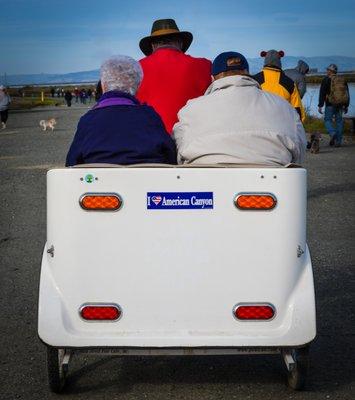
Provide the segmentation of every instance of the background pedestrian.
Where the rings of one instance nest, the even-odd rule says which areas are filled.
[[[0,86],[0,113],[1,125],[1,129],[5,129],[8,118],[8,111],[11,100],[11,99],[7,92],[5,87],[1,85]]]
[[[89,88],[87,92],[87,96],[88,98],[90,104],[92,100],[92,98],[93,92],[91,88]]]
[[[99,101],[99,100],[103,93],[102,91],[101,80],[99,80],[96,86],[95,95],[95,101]]]
[[[327,76],[322,79],[319,95],[318,112],[323,115],[322,109],[325,103],[324,120],[326,129],[331,138],[329,144],[331,146],[339,147],[342,145],[343,129],[344,128],[343,113],[347,113],[350,101],[349,89],[344,77],[337,74],[339,68],[334,64],[330,64],[327,68]],[[333,125],[333,117],[335,121],[335,128]]]
[[[306,92],[307,85],[306,84],[306,79],[305,75],[309,72],[309,66],[305,61],[301,60],[299,60],[297,65],[295,68],[289,69],[284,70],[284,72],[287,76],[293,80],[297,87],[301,98],[302,99]]]
[[[64,97],[68,107],[71,107],[72,98],[73,98],[72,94],[70,90],[67,90],[65,93]]]
[[[80,91],[76,86],[74,90],[75,98],[75,103],[78,103],[80,95]]]
[[[81,90],[80,93],[80,101],[82,104],[86,104],[87,95],[86,90],[85,88]]]

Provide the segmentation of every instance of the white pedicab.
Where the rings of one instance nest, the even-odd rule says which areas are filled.
[[[311,260],[306,241],[306,171],[301,168],[280,168],[204,166],[193,167],[147,166],[120,167],[107,165],[49,170],[47,177],[47,241],[43,255],[40,285],[38,333],[48,349],[48,368],[50,388],[57,393],[63,388],[70,358],[76,352],[87,351],[123,355],[203,355],[280,353],[286,363],[289,386],[297,390],[303,386],[308,364],[308,345],[316,336],[315,303]]]

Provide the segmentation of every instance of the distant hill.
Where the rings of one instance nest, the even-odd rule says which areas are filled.
[[[85,82],[95,82],[99,80],[99,70],[93,70],[87,71],[76,72],[64,74],[33,74],[11,75],[6,75],[6,82],[4,82],[4,76],[0,76],[0,84],[13,85],[34,85],[43,84],[47,85],[54,84],[65,84]]]
[[[95,82],[99,80],[99,70],[92,70],[88,71],[85,71],[62,74],[37,74],[7,75],[6,78],[6,83],[4,76],[0,76],[0,84],[11,85],[19,85],[44,84],[48,85],[53,84],[65,84],[87,82]],[[301,56],[285,56],[282,60],[283,69],[291,68],[297,65],[298,60],[301,59],[307,62],[311,68],[315,68],[320,72],[324,72],[327,66],[332,63],[338,64],[339,71],[355,71],[355,57],[335,56],[303,57]],[[249,58],[250,70],[252,74],[261,70],[263,63],[263,59],[259,57],[257,58]]]
[[[355,71],[355,57],[335,56],[304,57],[302,56],[286,56],[282,58],[282,65],[283,69],[294,68],[297,64],[298,60],[302,59],[303,61],[307,62],[310,68],[319,70],[317,72],[325,72],[327,66],[333,63],[337,65],[339,71]],[[263,63],[263,59],[260,57],[256,58],[248,58],[251,73],[255,73],[261,70]]]

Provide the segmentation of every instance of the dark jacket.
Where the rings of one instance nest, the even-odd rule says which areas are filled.
[[[95,96],[95,100],[98,101],[101,97],[103,93],[102,91],[101,80],[99,80],[96,86]]]
[[[330,93],[331,89],[331,78],[327,76],[325,77],[324,77],[321,83],[319,95],[319,98],[318,107],[323,107],[324,102],[326,106],[331,106],[333,105],[329,102],[327,98]],[[347,108],[348,108],[350,100],[350,96],[348,96],[349,100],[347,104],[343,105]],[[349,90],[347,85],[348,94]]]
[[[88,163],[108,163],[125,165],[143,163],[161,163],[176,164],[176,148],[174,142],[165,130],[161,119],[152,107],[140,104],[134,97],[126,93],[115,91],[111,91],[104,94],[96,105],[80,119],[75,135],[66,159],[66,166]],[[115,102],[125,104],[117,105],[111,105]]]
[[[64,97],[66,101],[71,101],[73,97],[71,92],[70,91],[66,91]]]

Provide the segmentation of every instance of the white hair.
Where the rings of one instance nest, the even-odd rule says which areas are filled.
[[[101,79],[101,83],[105,86],[107,91],[118,90],[135,95],[136,92],[143,78],[143,71],[139,63],[131,57],[122,55],[117,55],[111,57],[102,63],[100,73]]]

